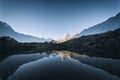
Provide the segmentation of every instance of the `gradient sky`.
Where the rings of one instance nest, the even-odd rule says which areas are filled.
[[[71,35],[81,32],[82,30],[97,24],[102,22],[106,20],[112,16],[115,16],[119,11],[120,13],[120,0],[0,0],[0,20],[5,22],[9,24],[14,30],[21,33],[33,35],[33,36],[49,38],[50,37],[54,39],[58,39],[62,37],[65,33],[67,33]]]

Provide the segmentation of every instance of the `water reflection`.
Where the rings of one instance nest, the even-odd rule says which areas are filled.
[[[73,80],[89,80],[87,79],[92,80],[113,80],[113,79],[112,75],[111,75],[104,71],[87,65],[80,63],[75,62],[67,57],[66,57],[63,62],[60,56],[60,55],[53,56],[49,55],[51,56],[40,59],[39,60],[28,63],[25,64],[18,68],[16,72],[10,77],[9,78],[8,80],[66,80],[64,79]]]
[[[10,56],[2,61],[0,64],[0,76],[2,79],[6,79],[9,75],[12,75],[15,70],[21,65],[26,63],[32,61],[43,58],[43,57],[48,56],[46,53],[40,54],[41,53],[37,53],[35,54],[28,54],[14,55]]]
[[[8,80],[45,80],[82,80],[119,80],[116,76],[119,76],[120,72],[120,68],[119,70],[120,65],[120,61],[118,60],[109,59],[103,58],[90,57],[85,55],[79,55],[75,53],[67,51],[53,51],[52,53],[48,55],[47,53],[41,53],[43,54],[37,53],[30,54],[14,55],[9,57],[4,60],[0,63],[0,78],[2,78],[2,80],[6,78],[8,78]],[[113,76],[114,74],[115,76]],[[9,79],[8,77],[9,75]]]
[[[120,77],[120,67],[119,69],[120,65],[120,60],[118,60],[107,58],[103,58],[91,57],[84,55],[80,55],[73,52],[67,51],[54,51],[58,54],[66,54],[71,56],[72,58],[73,59],[74,59],[84,64],[91,65],[89,66],[94,66],[94,67],[102,69],[112,74],[112,75],[116,75],[116,76]]]
[[[63,61],[67,58],[75,62],[80,62],[78,60],[73,58],[73,57],[75,54],[75,53],[67,51],[52,51],[55,53],[60,56],[62,61]]]

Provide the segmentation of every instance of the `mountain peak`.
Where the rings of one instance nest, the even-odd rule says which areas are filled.
[[[42,38],[40,38],[29,35],[22,34],[14,31],[11,27],[11,26],[4,22],[0,21],[0,37],[4,36],[8,36],[13,38],[19,42],[43,42],[47,41],[50,42],[50,38],[49,40]]]
[[[6,34],[10,34],[14,32],[15,32],[7,23],[0,21],[0,33],[1,31],[0,36],[2,33]],[[8,35],[4,35],[6,36]]]
[[[71,39],[70,35],[67,33],[65,34],[64,34],[62,38],[56,41],[57,43],[61,43],[67,41]]]
[[[68,38],[66,39],[70,38],[70,35],[67,33],[63,35],[62,39]]]
[[[75,35],[73,36],[81,37],[79,36],[88,35],[97,34],[104,33],[108,31],[112,31],[117,29],[120,28],[120,11],[117,15],[112,17],[105,21],[101,23],[91,27],[82,31],[82,32]]]

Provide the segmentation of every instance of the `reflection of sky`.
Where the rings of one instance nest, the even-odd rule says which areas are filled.
[[[101,22],[116,14],[120,11],[120,0],[0,0],[0,20],[6,22],[12,26],[12,28],[19,32],[29,34],[40,37],[44,37],[46,38],[51,37],[55,39],[57,39],[61,37],[64,33],[68,33],[72,35],[79,32],[84,29]]]

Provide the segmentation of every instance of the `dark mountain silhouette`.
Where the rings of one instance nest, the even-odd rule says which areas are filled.
[[[14,53],[24,53],[22,52],[26,53],[37,52],[42,52],[56,50],[65,50],[75,52],[79,54],[83,54],[91,56],[102,57],[117,58],[117,59],[119,58],[120,60],[120,29],[118,29],[114,31],[110,31],[105,33],[92,35],[84,36],[67,41],[63,43],[20,43],[13,39],[14,38],[6,37],[0,37],[0,53],[6,54],[9,53],[7,54]]]
[[[85,36],[81,36],[83,37],[73,39],[61,44],[62,47],[61,48],[72,51],[82,53],[89,55],[95,56],[108,57],[120,58],[120,28],[114,31],[110,31],[105,33],[92,35]]]
[[[110,31],[120,28],[120,13],[119,13],[115,16],[110,18],[104,22],[101,23],[91,27],[82,31],[82,32],[75,35],[72,37],[79,37],[85,35],[89,35],[103,33],[109,31]]]
[[[8,46],[13,45],[11,46],[18,44],[18,42],[12,38],[10,37],[5,37],[7,36],[3,37],[5,36],[1,37],[0,38],[0,45]]]
[[[21,54],[26,53],[42,52],[49,51],[53,49],[54,46],[55,48],[54,44],[52,44],[48,42],[42,43],[44,42],[32,42],[30,43],[26,42],[28,43],[23,43],[19,42],[12,38],[8,36],[2,36],[4,37],[0,37],[0,51],[1,55],[7,55],[16,54],[23,53]]]
[[[5,36],[9,36],[15,39],[20,42],[39,42],[52,41],[49,39],[39,38],[29,35],[22,34],[14,31],[11,27],[11,26],[8,25],[8,24],[1,21],[0,22],[0,37]]]

